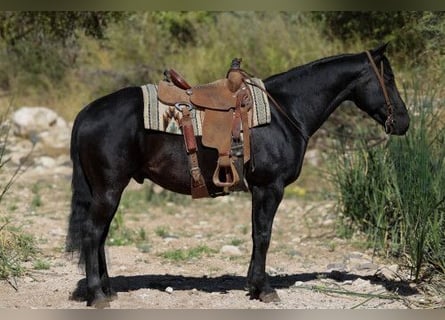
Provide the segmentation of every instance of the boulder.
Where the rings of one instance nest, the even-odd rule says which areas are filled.
[[[71,129],[67,122],[51,109],[44,107],[22,107],[14,112],[11,119],[12,123],[13,134],[17,137],[30,140],[35,145],[34,152],[35,155],[44,155],[52,157],[57,157],[63,154],[67,154],[69,151],[71,133]]]
[[[13,133],[17,136],[24,138],[32,139],[37,134],[55,128],[68,128],[67,122],[51,109],[44,107],[22,107],[15,111],[12,115]]]

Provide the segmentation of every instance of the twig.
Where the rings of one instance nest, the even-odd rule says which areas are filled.
[[[371,300],[375,298],[376,297],[370,297],[361,302],[351,307],[351,309],[355,309],[363,305]]]
[[[10,278],[6,278],[7,283],[16,291],[18,291],[18,287],[15,277],[11,278],[14,280],[14,285],[11,281]]]
[[[323,293],[332,293],[341,294],[360,297],[369,298],[387,299],[390,300],[401,300],[401,299],[398,295],[390,294],[383,294],[365,293],[361,293],[348,290],[344,289],[338,289],[330,288],[318,285],[311,285],[307,286],[303,285],[301,285],[296,287],[296,288],[300,288],[310,290],[312,290]]]

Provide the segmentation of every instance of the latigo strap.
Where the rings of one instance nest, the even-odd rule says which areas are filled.
[[[191,180],[191,190],[192,198],[199,198],[208,197],[209,195],[204,178],[202,176],[197,155],[197,147],[196,138],[193,129],[192,119],[190,115],[190,106],[182,104],[177,104],[177,108],[182,112],[183,116],[181,120],[181,125],[184,137],[185,144],[187,153],[189,157],[189,161]]]

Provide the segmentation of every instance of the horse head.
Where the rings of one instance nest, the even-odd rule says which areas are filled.
[[[384,54],[387,46],[387,43],[365,53],[364,55],[366,60],[363,66],[363,70],[355,88],[353,100],[357,105],[361,109],[367,113],[385,128],[386,133],[390,134],[401,135],[405,134],[408,129],[410,120],[405,104],[402,99],[396,86],[394,75],[389,61]]]

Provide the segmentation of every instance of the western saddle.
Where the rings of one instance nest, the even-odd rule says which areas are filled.
[[[232,60],[231,66],[225,78],[204,85],[191,86],[173,69],[168,70],[163,74],[167,77],[158,84],[158,99],[165,104],[174,106],[183,114],[180,123],[184,137],[186,149],[189,159],[192,198],[208,197],[209,193],[198,163],[196,136],[192,125],[191,112],[194,108],[204,112],[204,118],[202,126],[202,144],[207,147],[216,148],[218,152],[218,158],[212,181],[218,187],[223,188],[223,195],[233,190],[247,190],[243,176],[243,166],[250,158],[250,147],[248,113],[252,105],[251,95],[245,81],[249,76],[240,67],[241,59],[236,58]]]

